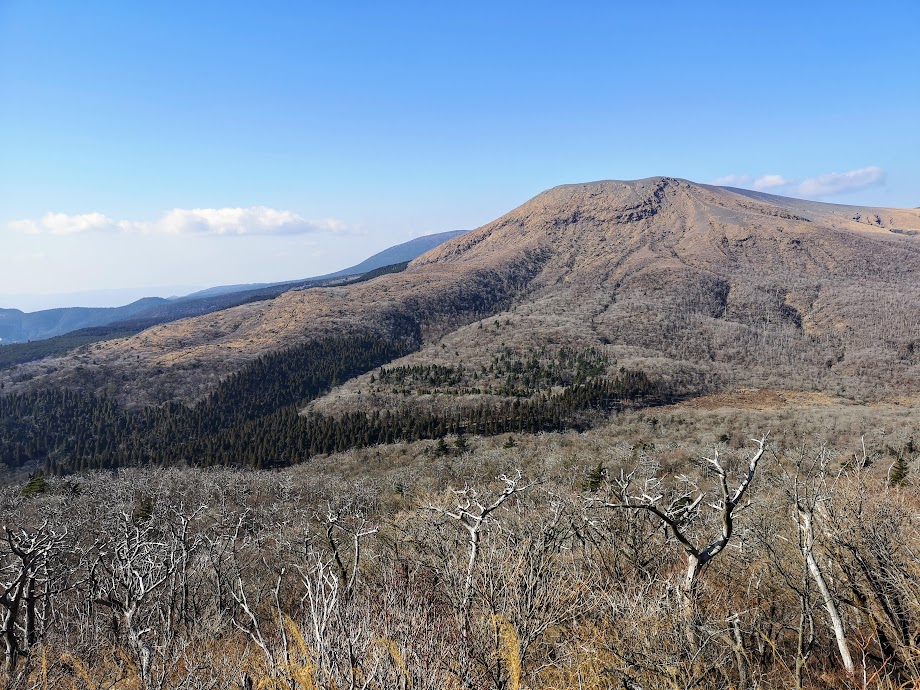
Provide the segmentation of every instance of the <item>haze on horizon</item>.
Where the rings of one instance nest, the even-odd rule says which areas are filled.
[[[166,3],[151,7],[10,0],[0,3],[0,262],[0,307],[21,307],[31,296],[106,290],[161,289],[294,279],[341,269],[391,245],[423,234],[482,225],[549,187],[562,183],[668,175],[835,203],[904,207],[920,206],[920,90],[913,88],[920,65],[913,34],[920,12],[916,3],[891,2],[865,7],[821,3],[699,7],[670,1],[649,7],[579,2],[556,7],[534,3],[465,4],[462,11],[420,3],[327,7],[285,3]]]

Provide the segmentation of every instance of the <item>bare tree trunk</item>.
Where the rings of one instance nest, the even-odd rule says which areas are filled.
[[[4,564],[0,568],[0,631],[4,644],[3,670],[6,680],[12,682],[15,674],[27,674],[30,655],[38,640],[38,618],[47,614],[47,608],[40,612],[38,605],[50,597],[53,576],[50,569],[60,553],[63,542],[64,534],[57,534],[44,523],[32,533],[22,529],[14,531],[3,525],[3,543],[5,547],[1,555]],[[25,661],[25,668],[20,668],[20,661]]]
[[[691,649],[697,649],[696,620],[696,605],[698,585],[698,576],[701,564],[699,558],[695,553],[687,552],[687,569],[683,580],[678,590],[680,600],[679,612],[681,624],[688,643]]]
[[[738,687],[743,690],[749,687],[749,671],[740,624],[739,616],[735,614],[730,619],[733,635],[733,646],[739,679],[739,683]]]
[[[808,569],[818,588],[823,600],[830,619],[840,656],[845,669],[851,676],[856,670],[849,649],[841,616],[818,563],[815,558],[813,552],[814,537],[812,516],[805,511],[799,511],[800,521],[800,526],[803,532],[803,553]]]
[[[803,565],[800,594],[800,611],[796,645],[796,655],[794,672],[795,690],[803,690],[804,671],[809,658],[814,640],[814,619],[811,613],[807,589],[807,584],[809,575],[807,563]]]

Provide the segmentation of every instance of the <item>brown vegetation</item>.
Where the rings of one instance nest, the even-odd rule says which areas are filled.
[[[810,443],[777,434],[755,464],[757,445],[744,441],[749,423],[776,424],[791,410],[779,407],[749,411],[743,421],[726,408],[702,409],[683,405],[648,413],[626,412],[598,431],[452,443],[449,453],[434,453],[434,441],[354,451],[276,473],[182,470],[132,470],[10,485],[0,498],[5,534],[0,567],[6,594],[1,602],[9,687],[118,688],[687,688],[915,688],[920,612],[916,558],[920,496],[912,480],[918,463],[909,425],[869,435],[865,449],[850,429],[827,429],[826,420],[848,411],[812,407],[805,420]],[[9,606],[15,592],[29,593],[29,606]],[[690,586],[686,585],[689,564],[703,552]],[[849,672],[840,651],[841,639],[851,659]]]

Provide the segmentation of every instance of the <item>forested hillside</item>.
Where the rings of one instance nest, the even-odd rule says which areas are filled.
[[[443,437],[448,434],[536,433],[540,431],[586,428],[604,412],[626,405],[660,403],[676,395],[640,372],[624,371],[608,376],[606,366],[579,359],[576,375],[549,390],[539,385],[540,368],[532,365],[525,379],[516,383],[510,374],[497,402],[486,400],[453,408],[372,410],[332,416],[300,411],[307,403],[345,381],[375,369],[382,383],[407,382],[403,371],[382,366],[418,346],[417,335],[393,341],[369,337],[324,339],[262,357],[224,381],[204,400],[192,407],[178,403],[127,411],[111,398],[76,392],[46,390],[0,397],[0,462],[12,469],[23,468],[47,474],[62,474],[89,469],[109,469],[142,465],[224,465],[256,468],[285,466],[302,462],[315,455],[380,444]],[[555,363],[564,370],[574,354],[562,351]]]
[[[261,288],[235,291],[230,294],[221,294],[205,297],[185,298],[176,302],[166,302],[166,306],[148,307],[133,317],[114,320],[107,325],[71,330],[65,334],[27,342],[4,343],[0,348],[0,370],[71,352],[93,343],[127,337],[162,323],[167,323],[192,316],[197,316],[239,305],[269,300],[290,290],[308,288],[326,284],[326,281],[312,280],[305,283],[289,283]],[[353,284],[406,269],[407,261],[368,270],[359,276],[333,281],[342,284]]]
[[[149,329],[127,338],[92,344],[76,352],[0,371],[5,391],[61,387],[116,396],[124,406],[200,401],[223,379],[262,355],[330,335],[380,329],[379,320],[393,314],[416,320],[423,336],[419,353],[402,364],[480,367],[505,348],[603,348],[623,366],[663,377],[705,377],[711,386],[791,387],[799,390],[830,391],[865,401],[908,392],[920,385],[920,296],[915,278],[920,270],[920,239],[920,213],[914,210],[847,207],[766,196],[754,198],[729,190],[668,177],[626,182],[608,181],[557,187],[543,193],[487,225],[450,240],[410,263],[406,270],[349,286],[304,290]],[[503,327],[471,334],[470,327],[498,319]]]

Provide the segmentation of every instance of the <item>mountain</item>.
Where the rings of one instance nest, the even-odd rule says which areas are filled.
[[[218,286],[194,292],[177,299],[184,301],[235,293],[259,290],[281,286],[300,286],[306,282],[321,281],[336,278],[359,275],[387,266],[408,262],[444,242],[465,232],[465,229],[438,233],[422,236],[384,250],[375,254],[358,264],[336,272],[302,280],[271,283],[245,284]]]
[[[219,286],[199,291],[180,297],[167,299],[155,297],[141,299],[124,306],[109,308],[92,308],[76,307],[51,309],[28,313],[15,309],[0,309],[0,343],[14,343],[51,338],[79,330],[116,324],[139,328],[187,317],[202,315],[248,302],[273,298],[290,289],[306,287],[315,284],[328,283],[334,279],[365,274],[384,267],[409,261],[443,242],[465,231],[449,231],[420,237],[384,250],[353,266],[334,273],[316,277],[284,282]]]
[[[383,267],[410,261],[445,242],[466,232],[465,230],[438,233],[420,237],[398,245],[393,246],[374,255],[354,266],[334,273],[323,276],[320,278],[329,278],[360,274]]]
[[[153,307],[168,303],[166,299],[155,297],[147,297],[121,307],[103,308],[71,307],[50,309],[27,313],[16,309],[0,309],[0,343],[18,342],[44,339],[79,329],[104,325],[117,321],[134,317]]]
[[[323,410],[387,409],[394,405],[456,405],[456,394],[476,401],[493,394],[500,377],[513,378],[503,361],[554,367],[572,352],[611,369],[639,369],[666,382],[671,390],[695,393],[741,387],[819,390],[864,400],[915,391],[920,375],[920,211],[829,205],[660,177],[634,181],[607,181],[554,187],[481,228],[453,238],[413,260],[405,271],[354,285],[288,291],[278,297],[156,327],[127,338],[90,345],[85,351],[24,366],[2,375],[9,391],[50,385],[110,393],[130,405],[201,399],[223,379],[270,353],[328,337],[365,336],[413,339],[415,351],[393,364],[402,368],[425,367],[450,382],[432,386],[382,386],[367,373],[340,386],[312,407]]]

